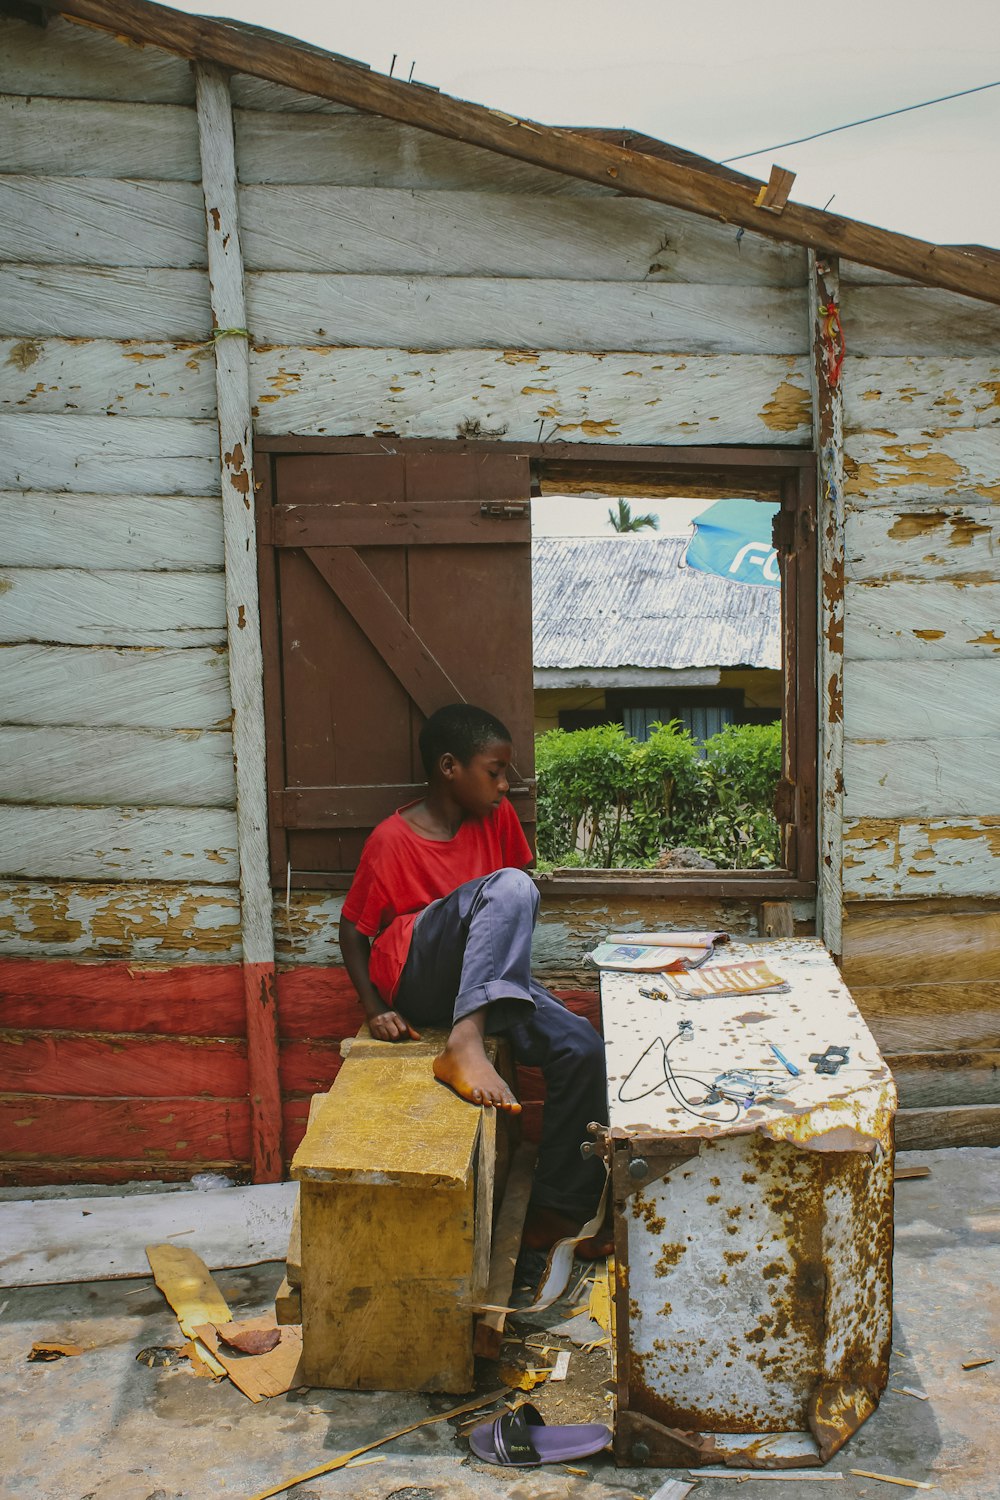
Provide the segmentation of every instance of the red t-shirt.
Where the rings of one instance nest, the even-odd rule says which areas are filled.
[[[342,912],[364,935],[373,939],[369,968],[371,981],[387,1004],[394,998],[406,960],[416,916],[433,901],[447,895],[466,882],[508,867],[525,868],[533,858],[519,821],[506,797],[486,819],[466,819],[451,840],[439,841],[422,837],[397,811],[374,829],[366,842]]]

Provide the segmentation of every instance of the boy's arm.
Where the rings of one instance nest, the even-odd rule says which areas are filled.
[[[378,1039],[392,1041],[408,1037],[419,1039],[419,1035],[399,1013],[387,1007],[372,984],[369,973],[370,940],[358,930],[357,925],[342,916],[339,928],[339,941],[346,969],[365,1013],[370,1034]]]

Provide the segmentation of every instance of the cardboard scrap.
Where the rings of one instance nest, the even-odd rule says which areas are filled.
[[[86,1352],[85,1347],[77,1344],[64,1342],[43,1341],[34,1343],[27,1357],[28,1362],[50,1362],[65,1357],[79,1356]]]
[[[299,1369],[302,1351],[302,1328],[297,1325],[285,1325],[279,1328],[275,1322],[273,1312],[253,1319],[225,1323],[227,1342],[235,1337],[274,1331],[279,1337],[269,1351],[257,1354],[230,1352],[220,1346],[221,1337],[219,1329],[214,1324],[199,1324],[194,1331],[236,1386],[253,1402],[284,1393],[303,1382]]]
[[[674,1479],[668,1479],[651,1495],[650,1500],[683,1500],[693,1489],[695,1485]]]
[[[550,1380],[556,1382],[564,1381],[567,1377],[570,1359],[570,1351],[566,1350],[560,1350],[557,1355],[556,1361],[551,1373]]]
[[[175,1312],[182,1332],[194,1342],[193,1366],[201,1359],[215,1377],[220,1378],[226,1373],[224,1366],[197,1339],[195,1330],[198,1325],[209,1323],[217,1324],[231,1321],[232,1315],[228,1305],[203,1260],[190,1249],[170,1244],[147,1245],[146,1254],[156,1283]]]

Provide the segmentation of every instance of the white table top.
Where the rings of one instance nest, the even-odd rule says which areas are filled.
[[[790,987],[790,992],[725,998],[662,1001],[643,997],[639,990],[663,988],[661,975],[604,971],[601,975],[601,999],[608,1068],[610,1124],[635,1136],[675,1139],[694,1136],[712,1138],[755,1131],[817,1150],[870,1150],[874,1141],[885,1141],[895,1104],[895,1085],[872,1037],[830,955],[818,938],[728,944],[711,963],[720,964],[762,958]],[[753,1070],[773,1081],[774,1097],[759,1096],[748,1108],[723,1098],[715,1105],[704,1100],[716,1076],[733,1070]],[[823,1053],[830,1044],[849,1048],[849,1061],[834,1075],[817,1074],[809,1055]],[[668,1065],[689,1108],[685,1108],[665,1080],[663,1043],[669,1044]],[[793,1078],[769,1048],[772,1042],[801,1073]],[[678,1036],[681,1021],[692,1022],[692,1032]]]

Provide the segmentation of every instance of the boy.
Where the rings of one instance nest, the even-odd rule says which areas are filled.
[[[393,1042],[419,1036],[418,1026],[448,1025],[448,1041],[432,1067],[438,1079],[474,1105],[518,1112],[521,1107],[485,1055],[484,1036],[502,1033],[508,1037],[517,1061],[541,1068],[546,1084],[546,1102],[525,1244],[540,1249],[577,1230],[594,1212],[603,1178],[600,1163],[579,1156],[589,1121],[607,1122],[604,1046],[591,1024],[570,1012],[530,976],[530,947],[540,898],[525,868],[533,857],[507,795],[512,748],[510,732],[492,713],[460,703],[439,709],[427,721],[418,739],[428,783],[424,799],[404,807],[378,825],[366,843],[344,906],[339,935],[345,965],[365,1012],[372,1036]]]

